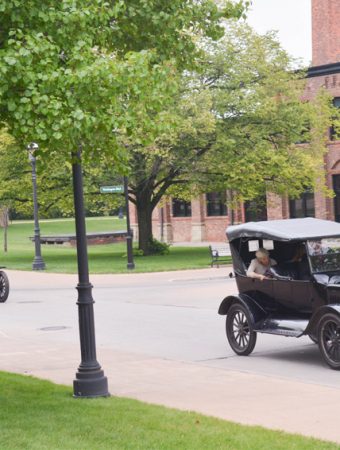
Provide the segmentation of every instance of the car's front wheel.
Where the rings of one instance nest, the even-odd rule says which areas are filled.
[[[227,338],[231,347],[236,354],[245,356],[250,354],[255,347],[257,335],[252,329],[250,317],[248,311],[243,305],[234,303],[230,308],[227,314],[226,323],[226,330]]]
[[[322,317],[318,326],[318,342],[320,351],[324,360],[332,369],[336,370],[340,370],[340,320],[337,314],[329,313]]]

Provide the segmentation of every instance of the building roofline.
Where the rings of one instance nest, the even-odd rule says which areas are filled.
[[[317,66],[313,66],[309,68],[308,67],[307,76],[308,78],[322,76],[335,74],[340,73],[340,62],[336,62],[336,63],[329,64]]]

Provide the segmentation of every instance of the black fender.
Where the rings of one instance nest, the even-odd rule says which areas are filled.
[[[267,316],[266,312],[257,302],[247,295],[243,294],[237,294],[239,295],[229,296],[224,298],[218,310],[218,314],[223,315],[227,315],[230,308],[234,303],[238,303],[243,305],[247,310],[252,320],[252,325],[254,325]]]
[[[323,316],[328,313],[334,313],[338,315],[340,320],[340,304],[329,304],[320,307],[314,312],[310,320],[306,329],[303,334],[315,334],[316,329],[317,325],[322,317]]]

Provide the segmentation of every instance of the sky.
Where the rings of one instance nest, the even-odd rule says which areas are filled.
[[[312,59],[311,54],[311,0],[252,0],[252,5],[251,10],[248,14],[248,22],[257,32],[262,34],[270,30],[277,30],[279,34],[278,36],[282,46],[288,53],[297,58],[302,58],[305,64],[309,65]]]

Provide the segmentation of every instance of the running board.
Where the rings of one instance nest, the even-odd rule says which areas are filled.
[[[309,321],[305,319],[284,318],[280,317],[270,317],[259,323],[254,327],[254,331],[262,333],[272,334],[293,337],[298,337],[302,336],[308,325]]]

